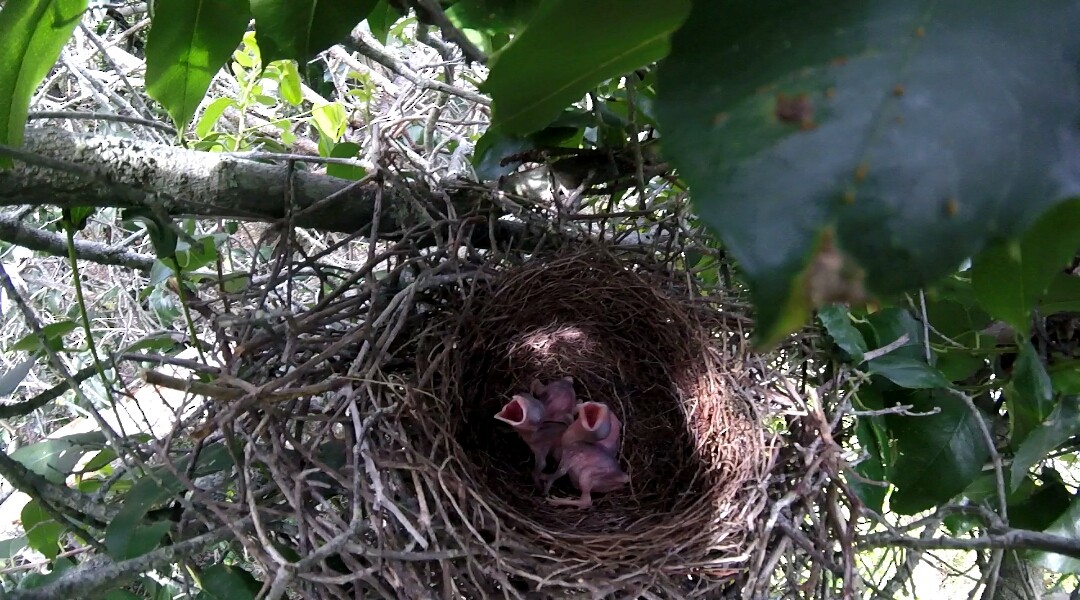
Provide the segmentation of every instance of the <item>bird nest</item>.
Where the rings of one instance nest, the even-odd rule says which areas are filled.
[[[426,450],[439,459],[440,481],[462,523],[462,534],[483,548],[482,569],[520,592],[546,588],[558,596],[578,591],[601,596],[616,592],[634,597],[650,589],[674,597],[690,597],[723,585],[744,567],[747,534],[764,500],[762,487],[771,454],[756,413],[761,397],[739,322],[678,284],[678,276],[640,255],[615,255],[593,248],[534,259],[500,274],[476,289],[428,331],[419,344],[425,378],[410,401],[410,417],[433,443]],[[492,418],[514,393],[526,390],[534,377],[546,381],[566,375],[573,376],[579,399],[607,403],[623,423],[620,463],[632,479],[627,487],[595,498],[591,510],[553,505],[531,484],[531,451],[511,429]],[[577,495],[565,478],[551,490],[556,497]]]

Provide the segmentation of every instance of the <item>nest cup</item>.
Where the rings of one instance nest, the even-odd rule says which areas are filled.
[[[449,480],[461,486],[458,498],[476,497],[481,509],[458,509],[472,521],[470,529],[496,557],[498,568],[547,585],[563,580],[561,594],[576,586],[598,590],[582,581],[622,581],[617,587],[676,591],[686,597],[739,573],[748,531],[764,500],[761,489],[768,453],[754,405],[760,395],[747,361],[745,337],[713,304],[679,286],[684,277],[643,258],[593,248],[530,261],[500,274],[458,306],[439,369],[443,375],[440,408],[425,415],[445,433]],[[578,399],[607,403],[624,424],[619,460],[632,482],[619,491],[594,495],[590,510],[550,505],[531,482],[531,452],[512,429],[492,418],[514,393],[527,390],[533,377],[547,382],[564,375],[573,376]],[[552,488],[552,495],[577,497],[578,493],[565,477]]]

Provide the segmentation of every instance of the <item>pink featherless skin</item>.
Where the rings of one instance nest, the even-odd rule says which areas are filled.
[[[581,493],[580,498],[548,498],[551,504],[573,506],[584,509],[592,506],[591,492],[608,492],[617,490],[630,481],[630,477],[621,468],[615,456],[621,425],[606,404],[587,402],[579,408],[577,418],[565,432],[562,442],[562,451],[558,469],[553,474],[544,476],[544,493],[548,493],[553,482],[562,476],[568,474],[573,484]]]
[[[534,456],[533,480],[538,487],[542,487],[542,473],[549,455],[554,454],[557,461],[561,456],[561,438],[567,427],[566,423],[561,421],[547,421],[546,416],[546,409],[542,402],[528,394],[516,394],[494,417],[512,426],[530,448]]]
[[[569,376],[564,376],[545,385],[537,379],[533,380],[530,387],[530,392],[543,403],[546,409],[546,419],[550,421],[563,421],[568,424],[572,422],[577,401],[573,377]]]

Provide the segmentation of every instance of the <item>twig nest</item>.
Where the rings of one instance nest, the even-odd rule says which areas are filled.
[[[419,350],[442,375],[438,410],[419,411],[422,423],[441,434],[448,457],[442,479],[482,553],[474,559],[490,574],[525,593],[546,590],[559,597],[573,590],[594,594],[644,591],[690,598],[722,584],[742,569],[746,537],[764,502],[763,481],[770,455],[754,404],[760,397],[744,335],[734,321],[726,321],[716,306],[681,286],[685,277],[637,256],[615,256],[597,248],[535,259],[506,271],[465,299],[449,322],[449,339],[423,341]],[[624,425],[619,460],[632,482],[619,491],[596,495],[590,510],[551,505],[531,482],[532,453],[512,429],[492,418],[514,393],[527,390],[533,377],[546,382],[564,375],[573,376],[578,399],[608,403]],[[553,496],[577,496],[566,477],[552,489]]]

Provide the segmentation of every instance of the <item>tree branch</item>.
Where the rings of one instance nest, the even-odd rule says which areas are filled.
[[[897,546],[910,548],[933,549],[982,550],[988,549],[1036,550],[1061,554],[1080,559],[1080,540],[1047,533],[1018,529],[1000,529],[993,533],[975,538],[934,538],[924,539],[886,533],[869,535],[862,538],[858,543],[868,547]]]
[[[15,215],[8,213],[0,213],[0,240],[56,256],[67,257],[67,242],[64,236],[25,226]],[[154,256],[137,253],[124,248],[91,241],[77,240],[75,244],[75,251],[78,258],[100,264],[121,266],[144,272],[149,272],[154,262]]]

